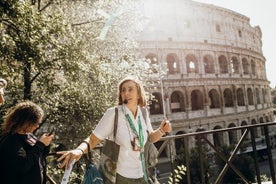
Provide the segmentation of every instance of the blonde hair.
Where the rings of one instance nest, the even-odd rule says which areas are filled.
[[[140,80],[136,79],[138,78],[132,77],[127,77],[123,79],[119,82],[118,89],[118,105],[122,105],[123,103],[121,94],[122,90],[122,87],[124,83],[131,81],[135,83],[137,88],[138,96],[138,105],[141,107],[145,107],[147,105],[146,100],[145,91],[142,84],[141,84]]]

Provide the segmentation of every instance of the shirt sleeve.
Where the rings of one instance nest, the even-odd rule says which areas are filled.
[[[93,133],[96,137],[102,140],[106,138],[112,134],[110,133],[113,133],[114,126],[115,108],[116,107],[111,107],[113,108],[110,108],[106,111],[101,119],[94,130]]]

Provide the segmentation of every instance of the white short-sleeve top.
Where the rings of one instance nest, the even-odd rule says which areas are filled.
[[[132,120],[132,121],[136,128],[137,133],[138,131],[138,117],[140,116],[143,132],[144,140],[144,144],[146,143],[148,136],[148,131],[150,134],[153,130],[148,113],[147,113],[146,121],[144,120],[142,112],[139,106],[136,118],[135,119],[133,115],[128,108],[124,105],[120,105],[118,108],[118,122],[116,139],[116,143],[120,145],[120,149],[118,161],[117,166],[117,173],[125,177],[130,178],[139,178],[143,177],[143,172],[142,165],[140,157],[140,151],[133,151],[131,144],[131,139],[132,141],[134,135],[132,132],[128,122],[125,116],[127,112]],[[107,110],[101,119],[93,132],[96,137],[102,140],[108,137],[113,137],[114,122],[115,110],[115,106]]]

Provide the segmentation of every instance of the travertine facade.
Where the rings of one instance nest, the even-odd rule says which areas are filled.
[[[148,24],[138,38],[140,43],[140,53],[152,63],[158,63],[166,73],[163,77],[164,95],[164,107],[163,107],[161,90],[159,85],[152,89],[152,93],[158,101],[153,101],[150,106],[151,120],[158,125],[162,118],[163,109],[173,126],[173,134],[186,133],[191,131],[195,132],[200,126],[208,130],[239,126],[272,121],[273,117],[273,112],[271,100],[269,82],[266,77],[265,64],[265,58],[262,52],[262,33],[259,26],[251,27],[249,18],[234,11],[212,5],[199,3],[189,0],[148,0],[145,4],[145,13],[148,20]],[[208,137],[217,145],[236,143],[242,132],[235,132],[215,135]],[[256,135],[260,137],[264,134],[259,128]],[[178,142],[175,146],[178,150]]]

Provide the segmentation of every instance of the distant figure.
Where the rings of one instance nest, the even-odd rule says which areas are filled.
[[[3,104],[5,100],[4,99],[4,89],[5,89],[7,85],[7,81],[4,79],[0,78],[0,105]]]

